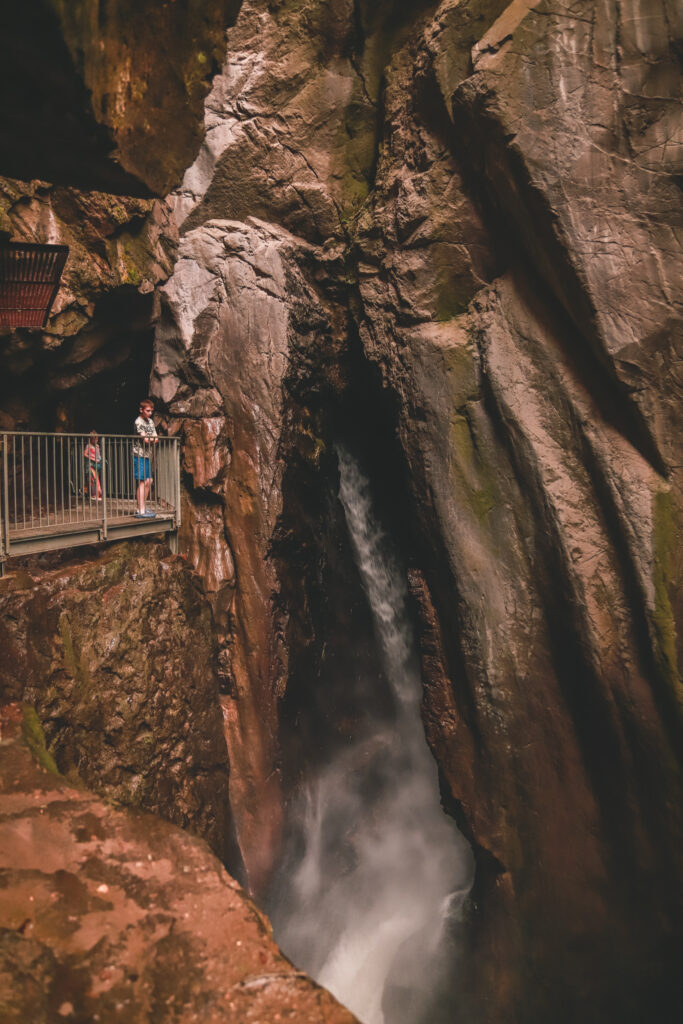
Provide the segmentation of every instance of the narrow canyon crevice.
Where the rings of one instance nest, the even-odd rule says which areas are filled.
[[[135,288],[125,286],[104,296],[94,307],[89,325],[72,338],[66,339],[57,351],[47,350],[27,332],[16,331],[0,348],[1,397],[3,426],[10,429],[85,432],[95,429],[100,433],[126,434],[130,432],[133,415],[141,398],[148,390],[153,354],[153,304],[151,295],[140,295]]]
[[[371,484],[348,449],[340,443],[335,448],[339,469],[339,493],[357,567],[372,617],[374,641],[383,671],[379,676],[352,632],[345,637],[355,654],[346,669],[362,675],[362,686],[348,696],[355,706],[356,722],[346,724],[345,734],[326,745],[325,760],[312,768],[290,798],[287,841],[266,902],[282,947],[356,1012],[365,1024],[378,1024],[385,1019],[400,1022],[453,1020],[458,1006],[455,970],[463,924],[463,908],[471,882],[471,855],[464,840],[447,819],[441,806],[436,765],[426,745],[420,714],[421,679],[409,610],[405,568],[375,513]],[[343,588],[326,594],[330,605],[344,600]]]
[[[329,759],[339,742],[350,742],[365,725],[360,718],[383,720],[389,714],[393,699],[378,654],[372,618],[353,554],[339,498],[339,445],[353,454],[371,480],[377,511],[406,563],[412,563],[415,538],[412,505],[397,437],[394,402],[383,388],[375,369],[365,358],[351,319],[347,320],[349,335],[333,365],[312,364],[308,374],[295,364],[286,386],[288,401],[280,452],[286,464],[282,486],[283,503],[271,550],[279,582],[278,603],[289,656],[288,684],[279,704],[283,778],[294,782]]]

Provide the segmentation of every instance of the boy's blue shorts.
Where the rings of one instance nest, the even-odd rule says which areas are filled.
[[[150,459],[146,457],[135,456],[133,457],[134,469],[134,477],[136,481],[142,481],[153,478],[153,476]]]

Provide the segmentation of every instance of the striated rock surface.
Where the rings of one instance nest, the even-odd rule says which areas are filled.
[[[673,137],[679,111],[680,26],[671,4],[596,3],[458,3],[327,5],[246,2],[228,38],[229,58],[206,103],[206,144],[172,201],[183,239],[156,338],[154,387],[184,435],[189,507],[183,547],[206,578],[225,622],[223,672],[239,699],[226,703],[246,737],[257,709],[266,744],[230,743],[246,753],[237,773],[273,804],[278,763],[277,706],[286,692],[287,669],[305,645],[301,598],[288,586],[275,552],[298,454],[286,425],[309,431],[322,452],[354,421],[356,435],[403,512],[394,516],[410,561],[425,668],[424,724],[447,786],[449,806],[471,839],[479,859],[466,1010],[474,1020],[633,1020],[653,998],[663,1022],[675,1006],[673,948],[681,865],[680,513],[680,388],[675,347],[680,332],[679,151]],[[334,467],[323,457],[317,471],[333,482]],[[306,562],[302,592],[320,569]]]
[[[353,1024],[354,1017],[282,957],[272,940],[268,922],[200,841],[150,815],[118,811],[37,764],[22,741],[22,707],[10,704],[0,711],[0,1013],[3,1022],[100,1021],[104,1024],[124,1019],[132,1024],[168,1024],[173,1023],[232,1024],[293,1019],[304,1024]],[[23,729],[31,747],[49,769],[49,761],[25,707]]]
[[[279,839],[281,798],[278,775],[272,770],[278,756],[276,696],[284,693],[287,677],[287,656],[276,601],[278,580],[270,552],[283,503],[282,482],[283,465],[279,455],[286,424],[286,379],[293,363],[315,358],[309,350],[326,326],[324,310],[298,264],[306,255],[306,247],[284,231],[251,219],[245,223],[214,221],[184,235],[173,277],[163,292],[153,371],[155,387],[171,415],[170,430],[181,433],[189,496],[182,538],[183,549],[203,576],[214,604],[224,652],[222,667],[229,695],[224,702],[232,772],[231,801],[250,883],[257,889],[267,880]]]
[[[422,564],[441,625],[443,669],[426,659],[425,713],[429,738],[459,806],[456,811],[480,851],[477,984],[490,995],[485,1014],[506,1016],[512,1003],[523,1020],[576,1019],[592,1004],[596,1020],[617,1019],[650,999],[651,977],[661,971],[661,992],[673,984],[674,966],[660,954],[661,937],[677,931],[668,901],[680,875],[680,681],[673,648],[672,579],[679,571],[671,555],[680,507],[680,479],[672,452],[680,443],[680,392],[674,380],[676,250],[670,251],[673,184],[667,162],[657,167],[657,185],[647,185],[619,132],[620,107],[631,104],[617,72],[602,73],[608,49],[613,70],[622,56],[614,28],[627,6],[606,16],[589,3],[568,13],[549,4],[512,6],[473,49],[474,73],[461,82],[450,55],[465,35],[454,5],[443,4],[421,43],[389,68],[386,93],[389,118],[372,203],[360,220],[362,318],[359,325],[366,351],[399,401],[398,425],[426,555]],[[665,120],[676,86],[664,13],[653,15],[641,44],[660,66],[663,97],[649,105]],[[404,97],[425,95],[419,74],[436,78],[446,118],[428,126]],[[443,198],[453,194],[458,210],[451,223],[467,227],[450,251],[445,282],[441,253]],[[405,206],[395,184],[408,163],[415,216],[413,235],[400,236]],[[592,144],[597,124],[615,127],[605,153]],[[658,1000],[658,1013],[666,1020],[676,1004],[669,991]],[[549,1006],[571,976],[573,990],[564,1007]],[[434,188],[441,165],[451,191]],[[505,127],[496,125],[492,109],[507,111]],[[542,964],[543,985],[525,982]]]
[[[467,155],[495,210],[506,222],[543,282],[577,334],[577,347],[621,415],[621,428],[633,445],[659,470],[677,460],[673,453],[681,431],[680,408],[675,397],[676,327],[681,317],[680,191],[677,176],[680,171],[681,17],[666,0],[650,4],[646,13],[635,3],[598,5],[588,1],[567,11],[551,2],[534,4],[528,13],[513,15],[514,4],[473,50],[474,73],[452,96],[454,124],[472,134]]]
[[[63,775],[117,801],[153,812],[202,836],[223,860],[232,855],[227,758],[215,667],[216,651],[211,611],[196,577],[180,559],[170,556],[165,547],[140,542],[107,548],[94,560],[75,559],[60,568],[31,575],[23,569],[3,580],[1,587],[0,701],[30,701],[43,724],[49,749]]]

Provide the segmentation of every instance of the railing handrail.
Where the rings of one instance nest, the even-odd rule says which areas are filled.
[[[22,436],[24,437],[33,436],[63,438],[78,438],[89,437],[92,432],[87,430],[79,432],[58,432],[36,431],[18,431],[0,430],[0,435],[5,436]],[[96,432],[98,438],[129,439],[146,440],[140,435],[135,433],[127,434],[116,434],[104,432]],[[158,440],[162,440],[174,443],[178,443],[178,437],[165,435],[158,435]]]

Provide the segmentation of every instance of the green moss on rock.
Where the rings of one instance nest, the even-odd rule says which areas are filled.
[[[481,523],[485,522],[495,503],[495,490],[493,481],[478,456],[470,424],[465,415],[455,416],[451,424],[451,444],[453,455],[453,466],[459,486],[459,495],[460,501],[464,499],[474,517]]]
[[[23,714],[21,730],[23,739],[37,762],[47,771],[55,775],[60,775],[53,757],[47,749],[44,733],[35,709],[30,704],[22,704],[22,710]]]
[[[63,612],[59,619],[59,630],[63,645],[65,668],[68,674],[73,678],[77,685],[79,695],[83,700],[90,693],[93,685],[89,665],[76,646],[67,613]]]
[[[677,654],[677,635],[674,615],[670,598],[670,589],[672,581],[671,562],[677,543],[677,511],[670,491],[659,491],[654,498],[653,518],[654,524],[654,583],[655,591],[654,626],[656,642],[656,655],[660,670],[672,689],[682,713],[683,711],[683,690],[680,677]]]

